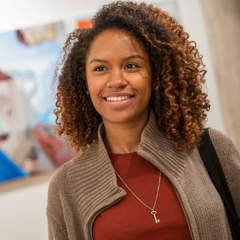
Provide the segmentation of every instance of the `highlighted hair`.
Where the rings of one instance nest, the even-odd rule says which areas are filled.
[[[153,75],[153,92],[149,105],[154,111],[156,116],[158,128],[165,133],[178,150],[192,149],[197,145],[199,145],[205,122],[207,118],[206,112],[211,108],[207,98],[207,94],[202,91],[202,86],[205,81],[204,77],[206,73],[205,66],[202,61],[202,57],[199,53],[196,47],[196,42],[188,40],[189,34],[184,32],[183,28],[176,20],[160,9],[144,3],[139,4],[131,2],[126,2],[118,1],[118,2],[103,6],[93,18],[93,27],[88,29],[78,29],[71,33],[68,38],[63,49],[64,53],[62,61],[58,63],[54,83],[57,82],[56,105],[55,113],[57,126],[54,133],[59,137],[64,134],[67,148],[74,147],[77,152],[84,152],[88,146],[95,140],[97,140],[97,129],[102,120],[101,117],[94,108],[89,95],[87,95],[86,82],[86,57],[92,42],[100,33],[108,29],[115,28],[124,30],[129,32],[144,45],[150,56]]]

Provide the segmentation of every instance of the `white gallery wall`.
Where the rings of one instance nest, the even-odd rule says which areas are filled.
[[[1,192],[1,185],[0,188],[0,240],[47,240],[47,224],[45,211],[47,202],[47,193],[48,181],[22,188]],[[1,7],[0,10],[0,32],[8,31],[12,30],[65,20],[69,22],[68,29],[71,30],[75,27],[70,23],[73,18],[83,19],[92,16],[99,6],[107,1],[87,0],[43,0],[39,1],[35,0],[0,0]],[[158,3],[165,7],[174,6],[180,22],[184,27],[186,31],[190,33],[190,39],[196,41],[200,52],[204,57],[203,59],[206,65],[208,72],[206,76],[207,80],[207,89],[211,102],[212,107],[208,117],[209,120],[207,125],[218,129],[225,133],[224,124],[217,89],[206,31],[201,8],[200,0],[154,0],[145,2],[157,4]]]

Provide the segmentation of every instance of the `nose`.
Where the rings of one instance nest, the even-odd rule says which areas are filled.
[[[128,82],[124,77],[124,75],[120,68],[116,69],[118,68],[114,69],[113,68],[110,72],[107,83],[107,87],[112,88],[117,88],[115,89],[126,87],[128,83]]]

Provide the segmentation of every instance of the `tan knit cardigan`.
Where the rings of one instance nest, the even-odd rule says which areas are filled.
[[[55,172],[49,186],[47,212],[49,232],[49,240],[88,240],[93,239],[92,232],[93,223],[98,214],[113,205],[124,197],[126,193],[123,189],[118,187],[115,173],[104,144],[102,137],[104,133],[104,127],[102,123],[99,128],[98,137],[99,141],[94,141],[88,150],[86,158],[77,157],[64,165]],[[187,220],[191,235],[193,240],[228,240],[232,239],[223,204],[218,193],[214,187],[203,164],[197,148],[187,152],[181,152],[177,151],[164,134],[157,129],[154,113],[151,112],[150,118],[141,136],[141,142],[137,153],[162,171],[170,180],[175,190],[181,204]],[[216,130],[210,129],[209,133],[221,163],[231,192],[238,215],[240,218],[240,155],[230,139]]]

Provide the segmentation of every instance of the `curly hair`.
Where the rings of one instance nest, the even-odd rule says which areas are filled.
[[[206,73],[205,66],[202,61],[202,55],[200,55],[196,47],[196,42],[188,40],[189,34],[184,31],[182,26],[172,17],[160,9],[144,3],[139,4],[131,2],[125,2],[119,1],[104,6],[97,12],[92,21],[94,27],[87,29],[78,29],[71,33],[66,41],[63,51],[64,53],[62,61],[59,61],[56,69],[55,82],[58,81],[56,97],[56,108],[54,112],[56,116],[56,123],[55,134],[59,137],[64,134],[67,148],[74,147],[77,152],[85,152],[87,146],[97,139],[97,129],[102,120],[101,116],[95,109],[87,92],[86,81],[86,58],[93,41],[100,33],[108,29],[121,29],[129,32],[145,46],[149,54],[152,67],[153,79],[153,91],[149,105],[153,110],[156,116],[158,128],[165,133],[177,150],[184,150],[191,149],[200,144],[201,136],[207,116],[206,113],[210,108],[209,100],[207,98],[207,94],[202,91],[202,86],[205,81],[204,77]]]

